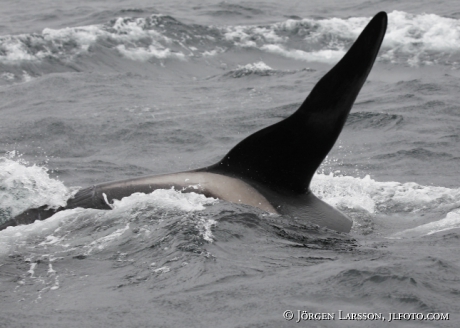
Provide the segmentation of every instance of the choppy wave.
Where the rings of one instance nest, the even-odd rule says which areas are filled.
[[[213,56],[217,56],[232,49],[252,49],[275,55],[301,61],[335,63],[341,58],[371,18],[366,17],[315,19],[308,18],[288,20],[263,26],[251,25],[229,26],[210,26],[182,23],[170,16],[155,14],[147,18],[119,17],[104,24],[56,29],[46,28],[40,33],[0,36],[0,63],[6,65],[16,65],[54,60],[64,64],[73,63],[84,54],[89,56],[105,48],[117,55],[135,61],[164,60],[169,58],[181,60]],[[411,66],[441,64],[457,68],[460,57],[460,21],[432,14],[412,14],[400,11],[394,11],[389,14],[389,23],[380,58],[384,62]],[[5,80],[12,77],[5,75]]]

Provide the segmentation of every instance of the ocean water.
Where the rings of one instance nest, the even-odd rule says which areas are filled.
[[[76,209],[60,212],[47,220],[0,231],[0,327],[385,327],[457,327],[460,320],[460,146],[460,3],[456,1],[270,1],[158,1],[21,0],[2,3],[0,11],[0,223],[32,206],[62,206],[79,188],[106,181],[192,169],[216,163],[238,142],[261,128],[284,119],[297,109],[317,81],[341,58],[373,15],[383,10],[389,14],[388,29],[376,63],[353,108],[341,136],[312,181],[311,190],[322,199],[347,214],[354,222],[351,234],[340,234],[308,225],[308,221],[267,214],[259,210],[175,190],[158,190],[150,194],[136,194],[115,202],[113,210]],[[353,313],[381,313],[384,320],[339,320]],[[334,320],[304,320],[297,311],[334,314]],[[389,313],[420,313],[413,320],[391,320]],[[449,320],[424,320],[429,313],[449,315]],[[284,311],[293,311],[294,319],[285,320]]]

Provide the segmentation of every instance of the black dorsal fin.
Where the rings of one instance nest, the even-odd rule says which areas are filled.
[[[352,106],[374,63],[385,33],[387,24],[387,16],[385,12],[380,12],[369,23],[347,53],[316,85],[299,109],[289,117],[280,122],[256,132],[239,143],[218,163],[202,170],[249,179],[278,191],[299,194],[307,192],[312,177],[321,163],[334,145],[344,125]]]

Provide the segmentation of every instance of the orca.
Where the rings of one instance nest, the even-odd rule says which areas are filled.
[[[114,199],[119,200],[136,192],[150,193],[154,190],[174,188],[183,192],[195,192],[227,201],[252,206],[270,213],[287,214],[301,220],[340,232],[349,232],[352,226],[352,220],[313,195],[309,188],[310,182],[315,172],[335,143],[345,123],[352,106],[374,63],[385,34],[387,23],[387,16],[385,12],[380,12],[371,20],[343,58],[317,83],[298,110],[284,120],[256,132],[240,142],[232,149],[216,164],[202,168],[184,172],[154,176],[148,176],[99,184],[80,190],[73,198],[69,199],[66,206],[55,209],[44,206],[28,210],[0,225],[0,230],[10,226],[32,223],[36,220],[43,220],[62,210],[80,207],[110,210]]]

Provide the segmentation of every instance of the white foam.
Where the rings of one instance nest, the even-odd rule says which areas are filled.
[[[119,45],[115,48],[124,56],[132,60],[143,61],[147,61],[152,58],[156,58],[163,59],[173,57],[180,59],[184,59],[186,58],[184,54],[180,52],[171,52],[170,49],[166,48],[159,47],[154,45],[150,45],[149,47],[145,48],[133,47],[135,48],[128,48],[124,45]]]
[[[456,52],[460,52],[460,20],[443,17],[438,15],[425,13],[416,15],[400,11],[394,11],[388,14],[388,26],[382,47],[382,57],[393,62],[397,62],[402,60],[413,66],[420,64],[431,64],[447,54],[446,60],[448,60],[448,55]],[[318,30],[312,36],[308,36],[306,40],[313,40],[330,34],[339,39],[347,39],[354,40],[359,34],[371,18],[352,18],[345,20],[334,18],[315,22],[310,20],[306,20],[312,25],[317,24]]]
[[[131,208],[148,204],[157,207],[167,209],[175,209],[183,211],[199,211],[204,209],[206,205],[210,205],[216,203],[217,199],[209,197],[209,198],[203,195],[192,192],[188,193],[182,193],[173,189],[158,189],[149,194],[141,193],[135,193],[128,197],[126,197],[121,200],[114,200],[113,205],[115,210],[120,210],[124,208]]]
[[[363,178],[357,178],[349,176],[334,176],[332,173],[328,175],[322,174],[315,174],[311,184],[311,189],[313,193],[326,202],[335,207],[357,209],[361,209],[373,214],[377,212],[387,214],[398,212],[416,212],[428,210],[448,210],[460,205],[460,188],[454,189],[442,187],[420,185],[412,182],[408,183],[390,182],[377,182],[368,175]]]
[[[135,193],[120,200],[114,200],[113,205],[113,215],[116,216],[121,212],[128,210],[143,208],[147,206],[151,206],[157,209],[172,210],[177,210],[187,212],[203,211],[206,206],[214,204],[219,201],[214,198],[204,196],[204,195],[192,192],[183,193],[172,188],[170,189],[158,189],[149,194],[141,193]],[[213,242],[213,237],[211,229],[213,225],[218,224],[215,220],[207,218],[197,218],[196,227],[204,239],[209,242]]]
[[[216,220],[210,219],[202,219],[198,222],[197,227],[204,240],[205,240],[211,243],[213,242],[213,235],[211,229],[211,228],[217,224]]]
[[[242,69],[255,72],[260,71],[260,72],[269,71],[273,70],[273,69],[262,61],[260,61],[252,64],[242,65],[244,66],[239,65],[238,68],[238,69]]]
[[[14,81],[15,79],[15,75],[13,73],[5,72],[7,73],[2,73],[0,76],[3,79],[7,81]]]
[[[336,207],[355,208],[363,209],[370,213],[374,213],[376,205],[374,200],[371,195],[371,191],[374,187],[375,181],[368,176],[362,179],[348,176],[334,176],[332,173],[328,175],[320,174],[315,174],[310,187],[314,194],[332,206]]]
[[[170,272],[170,267],[164,266],[163,267],[153,270],[154,273],[160,273],[158,274]]]
[[[103,30],[99,26],[95,25],[89,25],[91,26],[75,27],[68,27],[61,29],[57,29],[45,28],[42,33],[42,36],[45,41],[51,44],[56,44],[75,43],[80,47],[76,48],[80,51],[87,51],[91,45],[95,43],[98,37],[105,34]]]
[[[368,176],[361,178],[346,176],[340,176],[316,174],[313,179],[311,185],[312,192],[327,203],[345,212],[349,210],[361,212],[366,211],[371,219],[379,214],[379,220],[385,220],[386,215],[390,221],[396,215],[402,226],[406,224],[417,224],[417,217],[420,221],[419,226],[396,233],[388,237],[394,239],[423,236],[441,231],[460,227],[460,212],[454,209],[460,207],[460,188],[450,188],[420,185],[416,183],[378,182]],[[438,221],[427,223],[425,213],[438,219],[443,212],[448,214],[445,218]],[[408,221],[404,223],[406,217]]]
[[[235,77],[239,77],[253,74],[264,75],[268,75],[272,72],[274,72],[274,70],[269,66],[263,62],[259,61],[252,64],[240,65],[239,64],[237,68],[233,70],[232,71],[232,75]]]
[[[8,252],[13,248],[22,245],[26,245],[29,239],[33,237],[38,237],[45,239],[37,245],[45,247],[52,245],[59,245],[65,247],[69,246],[65,244],[64,245],[65,237],[56,237],[54,235],[59,229],[62,224],[64,224],[85,210],[80,208],[62,211],[55,214],[49,218],[43,221],[38,220],[31,224],[12,227],[8,227],[0,232],[0,255],[8,254]]]
[[[0,38],[0,49],[4,53],[0,57],[0,62],[5,63],[11,63],[15,64],[20,62],[29,61],[36,61],[40,60],[41,56],[32,54],[29,53],[29,50],[25,43],[21,40],[27,36],[25,35],[21,35],[17,36],[8,36]]]
[[[50,274],[56,274],[56,271],[54,270],[51,262],[48,263],[49,265],[47,273]]]
[[[240,47],[251,47],[298,60],[325,62],[335,62],[342,57],[346,50],[356,39],[370,20],[370,17],[353,17],[348,19],[332,18],[318,20],[307,18],[299,20],[289,20],[264,27],[246,26],[227,27],[223,31],[225,39]],[[460,20],[448,18],[433,14],[412,14],[400,11],[394,11],[388,14],[389,19],[387,31],[383,42],[382,57],[395,63],[401,61],[414,66],[421,64],[432,64],[440,61],[449,62],[449,54],[460,52]],[[305,48],[315,48],[311,50],[293,48],[288,46],[290,39],[303,36]],[[295,46],[303,46],[296,41]]]
[[[56,29],[46,28],[39,34],[25,34],[0,37],[0,62],[8,64],[16,64],[20,62],[36,62],[50,57],[62,60],[72,60],[74,56],[89,52],[92,46],[101,41],[104,46],[117,49],[122,55],[130,59],[144,61],[154,57],[162,59],[170,57],[184,59],[183,53],[171,51],[166,45],[174,43],[171,39],[150,27],[149,18],[139,18],[135,19],[125,18],[118,18],[114,22],[101,25],[94,25]]]
[[[158,32],[149,28],[149,24],[145,18],[128,19],[119,17],[111,27],[112,28],[108,31],[112,33],[111,37],[120,40],[129,41],[133,41],[142,39],[146,37],[151,37],[157,40],[163,40],[169,43],[173,42],[170,39]]]
[[[194,212],[203,210],[205,206],[216,203],[217,199],[207,197],[203,195],[194,193],[184,193],[171,189],[158,189],[149,194],[135,193],[120,200],[114,200],[112,211],[100,211],[92,209],[84,209],[80,208],[61,211],[43,221],[36,221],[32,224],[13,227],[9,227],[0,232],[0,255],[7,254],[12,248],[27,244],[32,237],[37,237],[43,240],[37,246],[44,247],[57,246],[67,248],[70,242],[69,236],[61,231],[62,224],[73,224],[69,221],[81,222],[81,218],[89,216],[92,222],[101,221],[110,222],[121,217],[129,220],[132,212],[150,208],[172,211]],[[125,221],[125,226],[98,238],[85,246],[85,254],[89,254],[95,251],[103,250],[109,245],[122,237],[130,228],[130,223]],[[198,217],[195,222],[197,229],[205,240],[212,242],[213,238],[211,227],[216,224],[215,220]],[[96,218],[95,213],[100,213]],[[113,223],[115,226],[118,221]]]
[[[213,49],[215,50],[208,51],[204,51],[202,54],[203,57],[210,57],[215,56],[219,53],[223,51],[219,51],[218,49]],[[196,51],[196,48],[195,49]]]
[[[294,49],[287,49],[281,45],[268,44],[270,45],[262,45],[261,49],[271,53],[281,55],[285,57],[294,59],[298,60],[329,63],[334,63],[341,59],[346,52],[343,50],[331,50],[327,49],[318,51],[308,52],[302,50]]]
[[[49,288],[51,289],[49,290],[55,290],[59,289],[59,276],[56,275],[55,277],[55,281],[53,286]]]
[[[345,52],[345,43],[356,38],[362,30],[359,27],[361,21],[366,22],[368,18],[356,18],[348,20],[343,20],[334,18],[329,20],[321,20],[317,21],[312,19],[296,20],[288,20],[284,22],[272,24],[266,27],[248,26],[242,26],[228,27],[223,29],[223,33],[226,40],[234,42],[236,46],[257,48],[263,51],[302,61],[313,61],[331,63],[335,62],[341,58]],[[288,46],[291,37],[294,37],[300,34],[305,34],[305,41],[304,45],[309,46],[315,44],[317,49],[312,50],[296,49]],[[330,42],[326,44],[316,45],[326,36],[332,35],[336,39],[341,38],[346,40],[339,42]],[[283,36],[287,32],[292,36]]]
[[[400,11],[393,11],[389,16],[388,29],[384,41],[386,45],[392,47],[397,46],[420,47],[425,50],[444,51],[460,51],[460,21],[456,19],[448,18],[432,14],[425,14],[416,15]],[[408,47],[406,51],[411,52],[414,50]]]
[[[124,233],[130,230],[129,224],[128,222],[124,228],[118,229],[110,234],[97,239],[92,242],[87,246],[88,250],[85,253],[85,255],[89,255],[94,249],[101,250],[102,250],[115,240],[119,239]]]
[[[65,206],[67,199],[71,196],[71,192],[61,181],[50,178],[46,167],[34,165],[29,166],[25,162],[18,158],[12,159],[0,156],[0,209],[9,211],[12,216],[17,215],[29,208],[38,207],[44,205],[54,207]]]
[[[34,79],[25,71],[23,71],[22,79],[24,83],[32,81]]]
[[[8,82],[16,84],[21,83],[26,83],[32,81],[34,78],[27,72],[26,71],[22,71],[22,74],[15,75],[15,74],[8,72],[7,72],[0,74],[0,78]]]
[[[35,271],[36,265],[37,267],[37,262],[32,262],[34,263],[30,263],[30,268],[27,272],[29,273],[31,277],[34,277]]]
[[[59,237],[52,235],[48,235],[45,239],[45,240],[38,244],[41,246],[50,245],[60,244],[63,241],[64,237]],[[58,230],[57,228],[56,231]]]
[[[388,237],[389,239],[393,239],[410,238],[430,235],[435,233],[449,230],[453,229],[460,228],[460,211],[454,211],[448,213],[445,218],[441,219],[442,220],[432,222],[409,229],[395,233]]]

